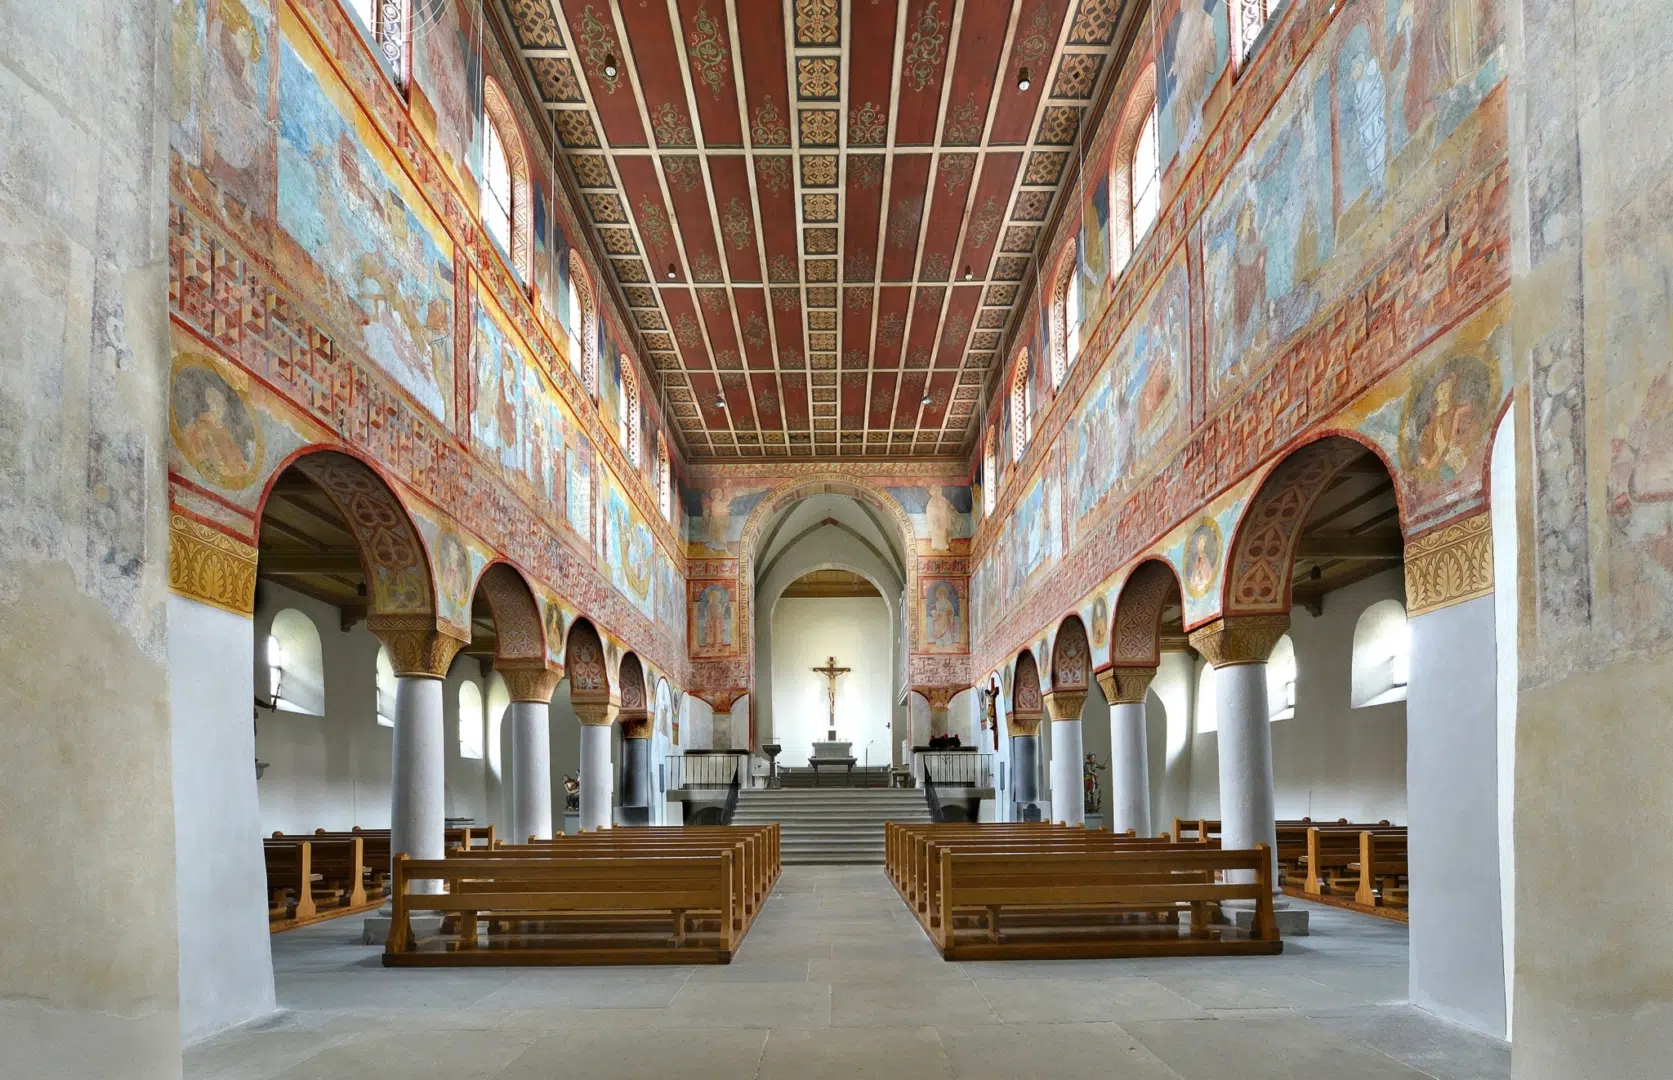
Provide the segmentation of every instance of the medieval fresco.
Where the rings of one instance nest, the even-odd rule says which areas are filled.
[[[1083,400],[1076,422],[1070,426],[1067,494],[1072,544],[1080,527],[1099,507],[1109,492],[1124,490],[1139,468],[1150,465],[1154,451],[1178,428],[1188,396],[1190,329],[1188,275],[1182,254],[1170,267],[1140,313],[1128,325]]]
[[[170,431],[177,451],[209,484],[226,489],[242,489],[255,481],[262,462],[262,435],[251,400],[245,391],[229,382],[228,370],[209,356],[188,353],[176,357],[170,377],[169,396]]]
[[[277,184],[277,167],[267,108],[271,84],[274,23],[272,8],[263,0],[186,0],[173,4],[174,87],[171,114],[171,147],[191,169],[197,170],[244,214],[263,221],[269,218]]]
[[[772,488],[758,483],[684,489],[681,493],[685,508],[688,550],[693,557],[734,557],[738,555],[743,531],[750,515]]]
[[[968,487],[933,484],[926,486],[892,486],[885,489],[900,505],[911,521],[920,554],[966,554],[972,530],[973,492]]]
[[[484,290],[479,289],[472,331],[472,435],[484,457],[499,463],[514,486],[528,494],[538,510],[556,522],[566,519],[566,454],[571,441],[586,440],[538,365],[526,358],[513,331],[506,326],[496,301]]]
[[[1246,481],[1234,492],[1217,500],[1196,517],[1181,526],[1158,546],[1159,551],[1174,568],[1183,587],[1182,601],[1185,626],[1191,627],[1219,613],[1222,606],[1222,584],[1226,559],[1235,529],[1254,484]]]
[[[293,268],[300,281],[328,298],[346,326],[357,328],[359,346],[422,407],[443,423],[449,422],[453,375],[452,338],[454,293],[451,239],[390,153],[378,132],[343,85],[318,75],[328,64],[300,29],[293,29],[287,22],[279,67],[278,222],[295,246],[302,264]]]
[[[412,73],[411,88],[415,125],[430,143],[449,174],[466,191],[474,194],[481,163],[483,119],[481,44],[482,18],[480,6],[456,0],[431,0],[423,5],[426,15],[434,15],[434,22],[414,37],[411,60]]]
[[[1166,0],[1158,6],[1153,23],[1161,34],[1156,63],[1158,157],[1164,171],[1175,156],[1188,153],[1199,141],[1203,130],[1203,108],[1215,84],[1225,69],[1229,52],[1230,20],[1225,0]]]
[[[602,522],[604,555],[611,581],[650,619],[656,616],[653,592],[654,562],[657,556],[656,545],[649,528],[638,510],[613,480],[603,486]]]
[[[922,626],[921,651],[933,653],[962,653],[968,649],[968,623],[966,618],[965,583],[962,579],[931,578],[920,580]]]
[[[734,594],[731,582],[706,581],[688,583],[689,599],[688,603],[690,624],[688,631],[691,656],[700,658],[729,655],[734,651]]]

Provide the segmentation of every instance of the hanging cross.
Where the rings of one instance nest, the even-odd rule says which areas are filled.
[[[825,667],[816,667],[811,669],[818,673],[825,675],[829,681],[828,692],[829,712],[828,731],[828,741],[832,742],[836,741],[835,717],[836,685],[836,680],[839,675],[849,672],[850,668],[836,666],[834,656],[830,656]]]

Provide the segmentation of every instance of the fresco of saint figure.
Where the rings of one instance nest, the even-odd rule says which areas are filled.
[[[259,457],[259,433],[247,400],[206,362],[187,360],[177,364],[170,388],[171,425],[175,442],[183,458],[211,483],[228,488],[245,487],[252,479]]]
[[[943,582],[932,585],[926,605],[926,621],[928,625],[928,639],[931,644],[952,648],[960,647],[963,643],[963,623],[958,596],[951,585]]]

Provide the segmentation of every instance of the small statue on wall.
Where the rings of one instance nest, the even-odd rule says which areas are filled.
[[[1107,769],[1107,762],[1099,763],[1095,755],[1090,753],[1085,756],[1083,767],[1084,785],[1084,812],[1095,813],[1100,811],[1102,798],[1101,782],[1098,774]]]
[[[562,779],[565,796],[565,812],[578,812],[580,808],[580,785],[577,777],[565,774]]]

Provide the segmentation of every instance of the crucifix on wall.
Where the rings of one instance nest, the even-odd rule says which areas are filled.
[[[827,741],[835,742],[837,737],[835,725],[836,680],[839,675],[849,672],[850,668],[836,666],[834,656],[830,656],[826,666],[812,668],[815,672],[825,675],[828,680],[828,694],[829,712]]]

